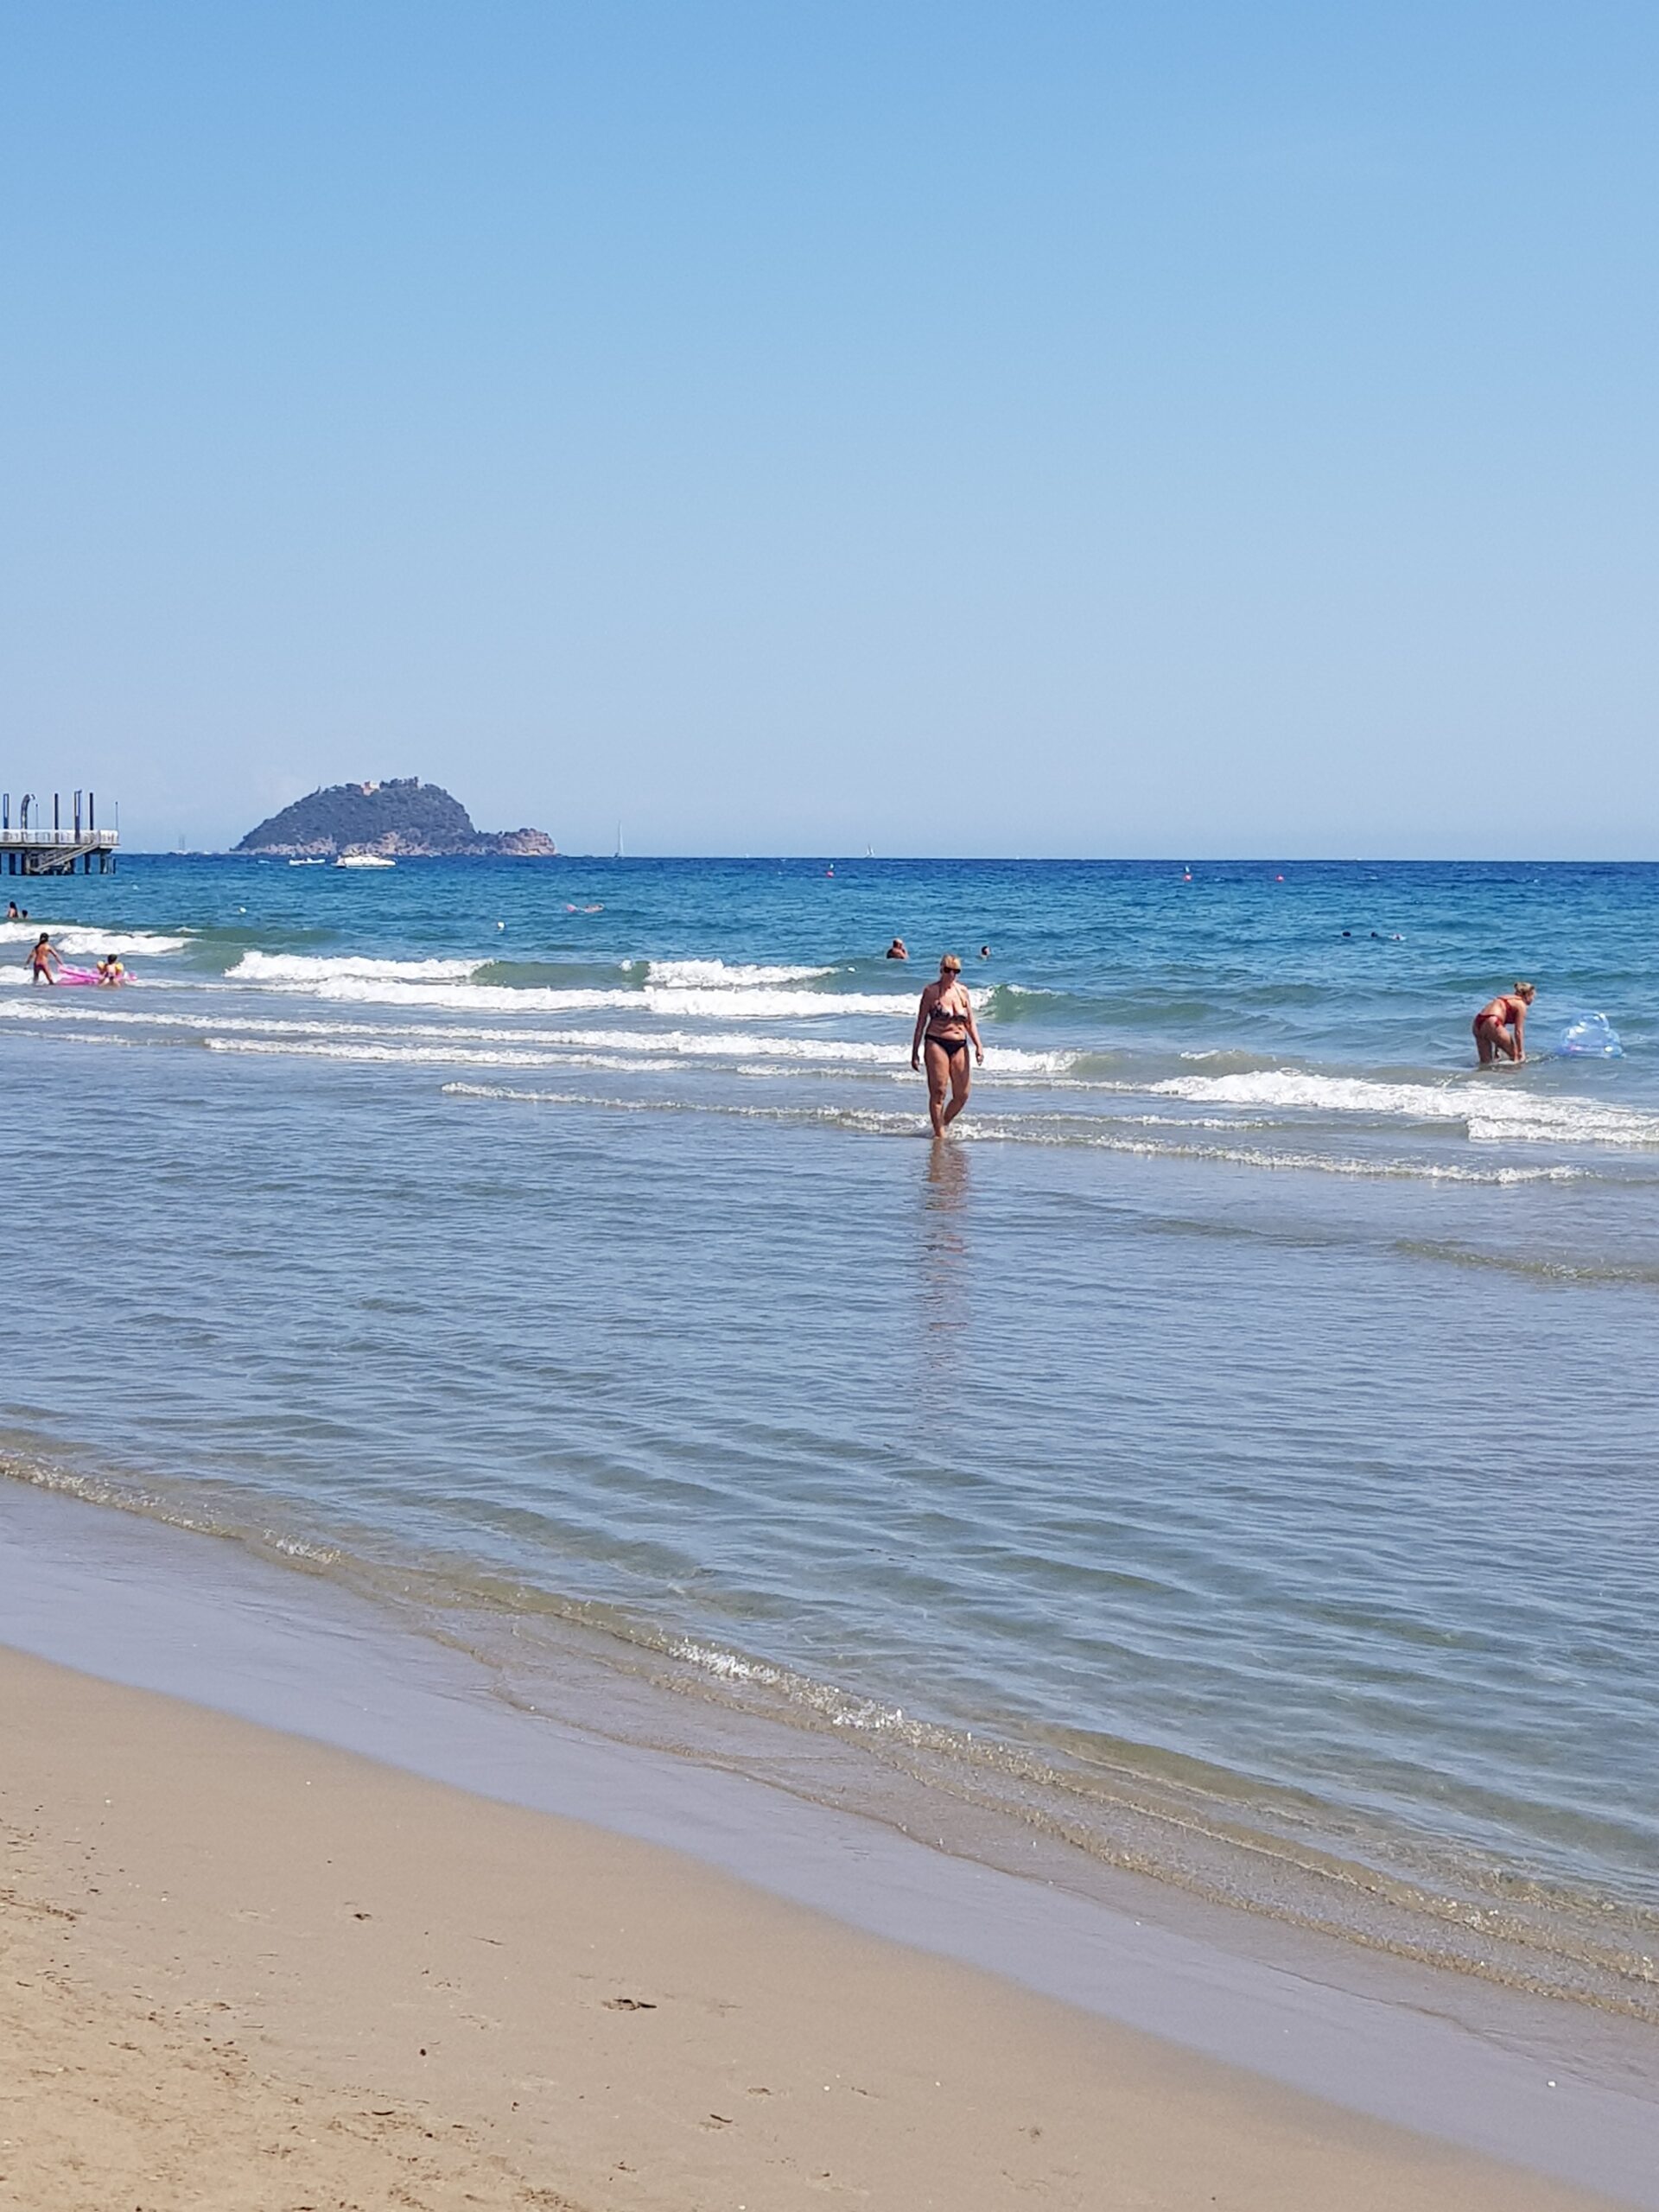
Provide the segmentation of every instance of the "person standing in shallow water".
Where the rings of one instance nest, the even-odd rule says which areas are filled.
[[[969,993],[961,982],[961,961],[952,953],[941,960],[939,977],[922,991],[912,1038],[912,1068],[920,1070],[925,1053],[931,1124],[935,1137],[939,1137],[966,1105],[970,1090],[969,1045],[978,1065],[983,1065],[983,1051]]]
[[[1476,1015],[1472,1027],[1480,1065],[1493,1065],[1501,1059],[1517,1063],[1524,1058],[1524,1027],[1526,1016],[1535,997],[1535,987],[1531,982],[1517,981],[1511,992],[1496,996]]]

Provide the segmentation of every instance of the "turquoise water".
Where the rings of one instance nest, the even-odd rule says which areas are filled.
[[[556,1704],[567,1666],[675,1690],[678,1715],[755,1705],[867,1752],[873,1800],[896,1770],[996,1823],[1040,1824],[1088,1853],[1281,1914],[1633,2010],[1659,2010],[1659,1637],[1653,1622],[1659,1294],[1659,869],[1122,865],[841,861],[411,863],[376,874],[183,858],[124,861],[118,876],[17,887],[77,961],[120,945],[135,978],[122,995],[36,990],[0,970],[0,1031],[14,1129],[10,1466],[17,1475],[230,1533],[365,1587],[499,1664],[505,1689]],[[906,1061],[913,996],[944,947],[964,957],[988,1052],[958,1139],[936,1151]],[[1535,1052],[1589,1010],[1608,1014],[1625,1053],[1476,1074],[1469,1019],[1516,975],[1536,977]],[[917,957],[908,969],[879,957],[896,931]]]

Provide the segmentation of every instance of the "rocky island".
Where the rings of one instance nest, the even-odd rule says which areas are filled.
[[[557,849],[547,832],[529,827],[499,832],[478,831],[463,805],[448,791],[416,777],[384,781],[350,783],[323,788],[290,804],[245,835],[235,851],[293,857],[326,857],[353,853],[398,857],[550,856]]]

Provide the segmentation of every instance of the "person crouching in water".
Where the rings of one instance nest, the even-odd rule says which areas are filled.
[[[938,979],[922,990],[912,1039],[912,1070],[920,1069],[925,1053],[931,1122],[935,1137],[940,1137],[967,1103],[970,1087],[969,1053],[970,1042],[976,1062],[982,1066],[984,1055],[969,993],[960,982],[961,961],[952,953],[942,958]]]
[[[1480,1065],[1491,1065],[1503,1059],[1516,1063],[1524,1059],[1524,1027],[1526,1016],[1535,997],[1535,987],[1531,982],[1517,981],[1511,992],[1496,996],[1476,1015],[1472,1027]]]

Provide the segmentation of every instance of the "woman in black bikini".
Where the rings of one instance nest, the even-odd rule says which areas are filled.
[[[970,1089],[969,1044],[978,1064],[983,1065],[983,1051],[969,994],[960,982],[961,961],[952,953],[942,958],[938,980],[922,991],[912,1039],[912,1067],[919,1071],[925,1049],[930,1116],[934,1135],[938,1138],[965,1106]]]

